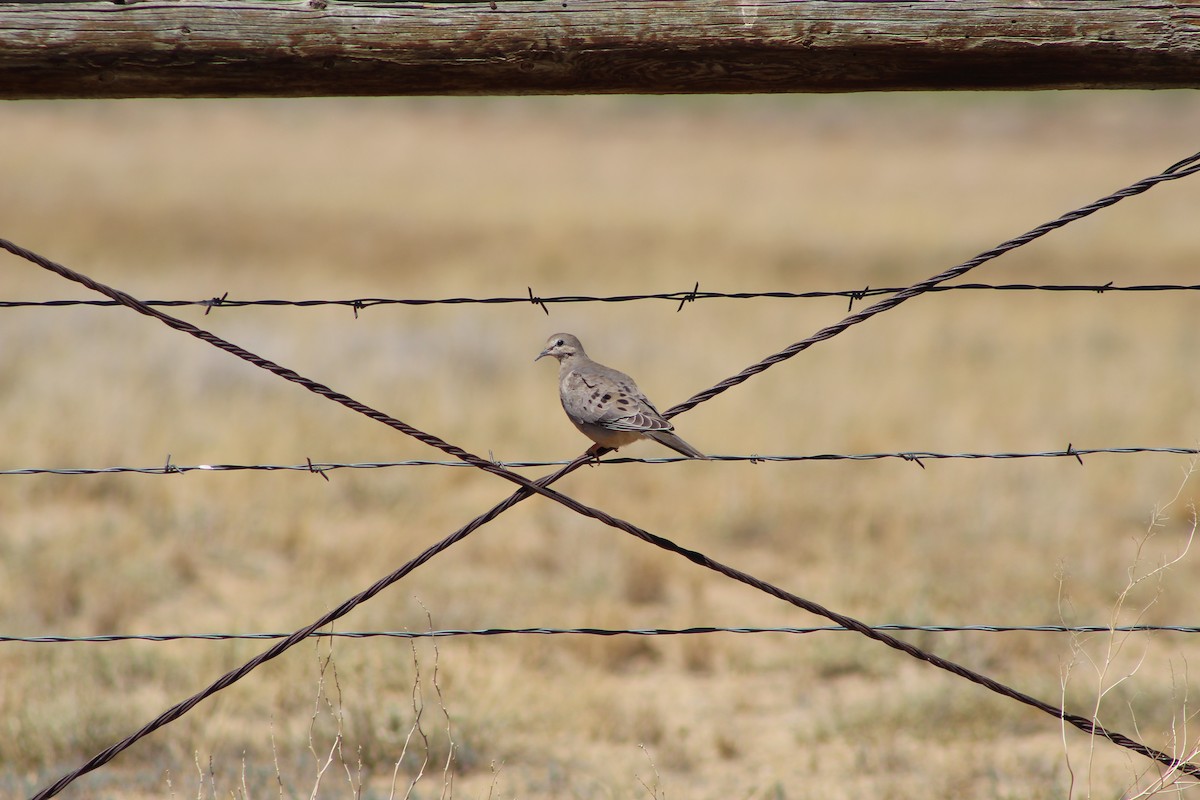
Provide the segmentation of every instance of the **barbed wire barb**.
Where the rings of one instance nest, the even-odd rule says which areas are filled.
[[[204,313],[204,316],[208,316],[213,308],[222,305],[228,296],[228,290],[220,296],[215,296],[209,300],[201,302],[206,306]]]
[[[529,301],[533,304],[541,307],[546,316],[551,315],[545,301],[535,296],[531,286],[527,287],[529,295]]]
[[[864,289],[857,291],[853,291],[849,292],[849,295],[846,313],[850,313],[853,309],[854,302],[857,300],[861,300],[868,296],[870,289],[868,284]]]
[[[681,312],[683,309],[685,304],[689,302],[695,302],[696,294],[699,290],[700,285],[698,281],[696,281],[692,291],[683,297],[680,301],[678,308],[676,309],[676,313]]]
[[[329,469],[326,467],[321,467],[319,468],[315,466],[310,458],[306,458],[307,464],[309,471],[323,478],[327,483],[331,482],[329,477],[326,473]]]

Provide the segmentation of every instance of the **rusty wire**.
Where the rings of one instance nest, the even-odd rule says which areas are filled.
[[[1005,253],[1025,245],[1055,230],[1130,197],[1140,194],[1165,181],[1174,180],[1200,172],[1200,152],[1173,164],[1157,175],[1145,178],[1096,201],[1034,228],[937,275],[884,298],[859,312],[850,314],[839,322],[822,329],[815,334],[759,361],[737,374],[667,410],[663,415],[668,419],[714,397],[775,365],[791,358],[815,344],[839,334],[848,328],[884,311],[889,310],[908,300],[930,291],[938,285],[963,275],[976,267]]]
[[[80,776],[103,765],[143,737],[183,715],[208,696],[223,689],[386,588],[518,502],[537,492],[576,511],[750,586],[1005,696],[1040,710],[1091,735],[1097,735],[1168,767],[1200,778],[1200,766],[1155,749],[1102,726],[1093,719],[1075,715],[853,619],[735,569],[548,488],[550,484],[589,461],[586,454],[554,473],[533,482],[468,452],[259,356],[193,325],[150,308],[128,295],[0,238],[1,248],[210,344],[458,458],[521,486],[516,492],[372,586],[224,676],[205,689],[168,709],[140,730],[109,747],[34,796],[34,800],[52,797]],[[884,299],[746,368],[741,372],[669,409],[663,416],[676,416],[870,317],[890,309],[1011,250],[1024,245],[1064,225],[1143,192],[1164,181],[1177,179],[1200,171],[1200,152],[1153,175],[1012,239],[972,259]]]

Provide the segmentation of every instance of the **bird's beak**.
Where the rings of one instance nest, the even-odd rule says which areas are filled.
[[[550,355],[548,347],[542,351],[540,353],[534,360],[535,362],[541,358]]]

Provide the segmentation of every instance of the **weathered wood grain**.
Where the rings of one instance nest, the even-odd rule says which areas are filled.
[[[184,0],[173,2],[0,3],[0,99],[33,98],[585,93],[804,92],[954,89],[1149,88],[1200,87],[1200,1],[1111,0],[995,3],[976,0],[892,2],[873,0],[498,0],[494,2],[348,3],[325,0],[244,1]]]

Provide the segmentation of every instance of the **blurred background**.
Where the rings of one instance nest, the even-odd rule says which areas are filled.
[[[1182,91],[760,97],[21,102],[0,107],[0,236],[143,299],[317,299],[596,295],[685,291],[826,291],[909,285],[1163,168],[1197,150],[1200,98]],[[851,633],[653,637],[521,637],[342,640],[298,646],[76,785],[75,796],[130,797],[296,795],[399,797],[419,774],[419,796],[508,797],[1058,797],[1154,789],[1149,763]],[[597,466],[563,480],[562,492],[871,624],[1197,624],[1196,558],[1184,554],[1193,524],[1189,456],[1098,455],[1075,459],[676,464]],[[178,475],[0,476],[0,635],[17,636],[291,631],[315,619],[509,494],[509,483],[467,468],[401,467],[329,474],[227,472]],[[961,291],[922,296],[816,347],[674,420],[684,439],[711,454],[1012,452],[1124,446],[1197,447],[1196,294]],[[554,366],[533,360],[551,332],[575,332],[596,359],[630,373],[663,410],[846,315],[846,299],[556,304],[398,306],[168,310],[232,341],[468,450],[506,460],[574,458],[589,444],[561,414]],[[0,469],[440,459],[442,454],[125,308],[0,308]],[[537,498],[525,502],[339,622],[338,630],[516,627],[810,626],[822,621]],[[29,794],[268,646],[264,642],[0,644],[0,794]],[[1186,662],[1200,654],[1187,635],[915,633],[910,640],[1034,695],[1174,753],[1196,746]],[[1196,285],[1198,177],[1164,184],[973,271],[966,282]],[[87,290],[4,253],[0,300],[95,299]],[[424,702],[423,733],[404,744],[415,721],[414,694]],[[621,455],[671,455],[649,442]]]

